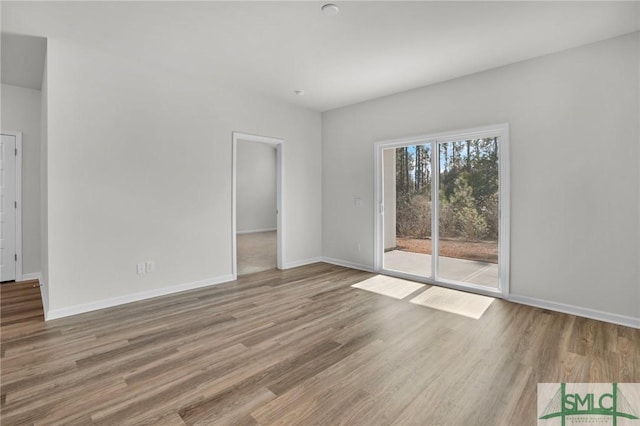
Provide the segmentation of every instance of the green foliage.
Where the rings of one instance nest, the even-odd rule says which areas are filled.
[[[498,183],[498,146],[496,138],[479,139],[453,142],[439,145],[440,186],[439,191],[440,213],[440,236],[450,238],[461,238],[474,241],[485,239],[497,241],[499,224]],[[431,214],[430,191],[431,181],[431,152],[422,144],[412,148],[405,147],[396,149],[396,177],[397,231],[399,235],[423,238],[431,236]]]
[[[482,239],[486,235],[488,228],[486,221],[474,208],[466,207],[457,212],[457,226],[460,234],[466,239],[472,241],[477,241]]]
[[[454,190],[451,197],[447,198],[442,190],[440,196],[441,213],[440,216],[440,235],[444,237],[449,237],[453,238],[460,237],[473,241],[479,240],[486,236],[488,230],[488,226],[485,217],[478,212],[476,207],[477,203],[473,195],[473,190],[467,181],[466,177],[463,175],[457,178],[454,184]]]

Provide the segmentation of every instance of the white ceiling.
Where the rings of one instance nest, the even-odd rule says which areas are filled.
[[[2,7],[2,31],[66,39],[180,74],[185,78],[236,86],[313,109],[322,111],[442,81],[640,30],[640,2],[338,2],[340,14],[331,18],[320,13],[321,2],[70,2],[2,2]],[[297,89],[305,90],[305,96],[297,96],[292,92]]]

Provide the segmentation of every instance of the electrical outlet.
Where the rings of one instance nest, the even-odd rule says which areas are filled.
[[[153,273],[155,270],[155,265],[154,261],[146,261],[145,263],[146,269],[146,273]]]
[[[138,263],[137,266],[137,274],[145,274],[145,263]]]

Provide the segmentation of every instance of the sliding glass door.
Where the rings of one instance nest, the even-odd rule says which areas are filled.
[[[498,288],[499,186],[499,162],[498,137],[491,137],[438,143],[439,196],[437,200],[438,222],[438,279],[445,281],[460,282]]]
[[[432,277],[432,189],[432,156],[433,148],[431,144],[419,144],[384,149],[384,172],[385,176],[384,187],[385,210],[384,237],[384,265],[386,269],[426,278]]]
[[[380,143],[376,145],[377,207],[376,269],[385,273],[453,287],[475,290],[483,293],[506,294],[508,281],[508,129],[505,125]]]

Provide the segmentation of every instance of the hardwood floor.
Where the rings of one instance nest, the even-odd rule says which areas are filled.
[[[284,271],[268,271],[246,276],[234,282],[43,323],[38,290],[31,283],[0,285],[2,300],[1,425],[36,424],[156,424],[161,425],[210,424],[507,425],[536,425],[536,386],[538,382],[640,382],[640,330],[623,327],[496,300],[478,320],[410,304],[411,296],[399,301],[349,286],[373,275],[323,263]]]

